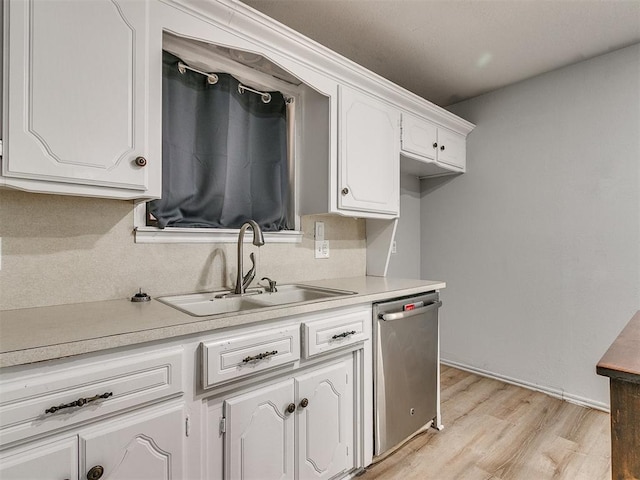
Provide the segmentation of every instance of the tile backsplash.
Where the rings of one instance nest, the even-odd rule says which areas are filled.
[[[11,190],[0,190],[0,235],[2,242],[0,281],[0,310],[128,298],[140,288],[154,296],[216,289],[231,285],[235,280],[236,244],[135,244],[133,233],[133,202],[80,197],[34,194]],[[267,244],[260,248],[245,244],[245,255],[255,250],[257,259],[257,279],[268,276],[282,283],[365,275],[366,269],[365,220],[326,215],[302,217],[303,241],[299,244]],[[313,241],[314,221],[319,219],[325,222],[326,239],[331,242],[331,258],[314,260]]]

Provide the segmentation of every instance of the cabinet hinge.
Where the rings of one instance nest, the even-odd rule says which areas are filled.
[[[226,433],[226,418],[222,417],[220,420],[219,426],[219,430],[220,434],[222,434]]]
[[[190,433],[190,417],[188,416],[186,416],[185,421],[185,436],[188,437],[189,437]]]

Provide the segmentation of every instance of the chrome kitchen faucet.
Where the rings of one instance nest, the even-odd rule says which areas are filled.
[[[247,228],[251,228],[253,232],[253,245],[260,247],[265,243],[262,231],[258,224],[253,220],[247,220],[241,227],[239,231],[237,250],[237,278],[234,290],[234,295],[242,295],[253,280],[255,276],[256,270],[255,257],[253,251],[250,255],[250,259],[252,263],[251,268],[243,278],[243,240],[244,234]]]

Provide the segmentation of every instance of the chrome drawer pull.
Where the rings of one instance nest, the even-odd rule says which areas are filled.
[[[345,338],[351,335],[352,335],[356,334],[356,331],[352,331],[347,331],[340,334],[333,335],[332,338],[333,339]]]
[[[277,349],[272,351],[265,352],[254,356],[249,356],[243,359],[242,362],[244,363],[248,363],[252,361],[258,360],[262,360],[263,359],[277,354],[278,353]]]
[[[113,392],[105,392],[105,393],[91,397],[85,398],[79,398],[79,399],[69,403],[51,407],[45,410],[45,414],[54,413],[62,409],[76,407],[81,407],[87,404],[95,401],[99,399],[105,399],[113,396]]]

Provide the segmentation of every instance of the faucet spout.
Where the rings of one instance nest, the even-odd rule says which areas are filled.
[[[246,229],[251,228],[253,235],[252,243],[259,247],[264,245],[264,237],[260,227],[254,220],[247,220],[241,227],[239,231],[237,250],[237,278],[234,290],[234,294],[238,295],[244,293],[255,276],[255,262],[253,254],[251,254],[251,258],[253,265],[251,270],[246,277],[243,277],[243,240]]]

